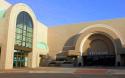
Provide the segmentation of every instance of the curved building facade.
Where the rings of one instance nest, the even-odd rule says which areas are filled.
[[[51,56],[54,60],[55,57],[57,60],[61,60],[76,61],[78,65],[93,66],[91,65],[99,66],[97,65],[106,66],[125,65],[125,58],[124,53],[125,49],[124,46],[125,42],[124,38],[125,38],[124,32],[125,26],[124,28],[125,20],[123,17],[122,19],[118,19],[101,21],[86,23],[74,24],[62,26],[60,26],[49,28],[49,43],[49,52]],[[56,58],[55,56],[56,54]]]
[[[0,49],[1,47],[0,56],[0,68],[3,69],[10,69],[14,68],[23,67],[34,68],[39,67],[39,64],[41,60],[42,56],[47,55],[48,53],[47,36],[47,32],[48,28],[44,25],[38,21],[34,13],[30,7],[22,3],[17,3],[19,4],[12,5],[9,3],[3,0],[1,0],[0,3],[0,39]]]

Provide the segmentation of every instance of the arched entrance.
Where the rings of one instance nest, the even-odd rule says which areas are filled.
[[[77,56],[78,61],[78,65],[80,63],[83,65],[85,65],[85,60],[82,59],[86,59],[82,57],[85,56],[89,56],[87,55],[88,51],[91,51],[91,49],[89,49],[89,47],[91,48],[94,44],[95,46],[97,42],[98,46],[100,44],[103,44],[103,46],[99,46],[100,47],[104,48],[103,49],[102,51],[106,49],[105,48],[109,48],[105,51],[108,51],[108,53],[113,53],[112,55],[108,54],[106,55],[104,51],[104,53],[106,58],[105,59],[107,58],[108,61],[108,57],[113,57],[115,61],[115,65],[120,65],[121,61],[121,57],[120,54],[119,54],[122,48],[123,43],[124,45],[123,39],[117,30],[111,26],[104,24],[93,24],[95,25],[88,26],[80,31],[79,33],[80,35],[76,42],[75,48],[75,52],[77,53],[81,53]],[[99,54],[96,58],[104,57],[104,55],[101,55]],[[113,50],[112,48],[112,51],[109,46],[107,47],[107,43],[108,45],[112,45]],[[100,34],[100,37],[98,38],[93,38],[98,36],[97,35],[99,36]],[[90,47],[90,46],[88,47],[87,43],[88,44],[92,46]],[[101,53],[99,52],[96,54]],[[93,51],[92,53],[94,54]],[[92,52],[88,52],[90,53]],[[105,63],[107,63],[106,61]],[[114,64],[113,62],[112,64]],[[111,56],[108,56],[109,55]],[[93,57],[94,59],[94,56]]]
[[[13,67],[28,67],[28,61],[30,60],[29,55],[32,51],[32,46],[33,42],[32,44],[33,36],[33,23],[32,19],[28,13],[23,11],[22,12],[21,11],[17,17],[16,26],[16,33],[15,31],[16,35],[14,49],[14,54],[13,63]]]
[[[114,66],[115,64],[115,59],[116,55],[115,52],[115,48],[113,42],[109,37],[104,34],[97,32],[99,33],[94,33],[89,36],[86,40],[82,48],[83,48],[83,55],[82,53],[83,57],[83,64],[89,66],[99,66],[97,65],[102,66]]]

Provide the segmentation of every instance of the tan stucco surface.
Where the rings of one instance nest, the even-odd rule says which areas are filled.
[[[47,40],[48,28],[43,24],[39,22],[37,24],[37,50],[40,54],[44,55],[48,54],[48,49]],[[39,47],[39,43],[43,43],[41,47]],[[46,47],[47,47],[47,48],[46,49]]]
[[[6,9],[10,7],[11,5],[11,4],[4,0],[0,0],[0,7]]]

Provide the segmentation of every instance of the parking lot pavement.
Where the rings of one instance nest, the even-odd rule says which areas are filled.
[[[2,73],[1,75],[0,73],[0,78],[125,78],[125,75],[95,75],[81,74],[71,74],[57,73]]]
[[[110,70],[106,69],[80,69],[78,70],[77,70],[73,73],[78,74],[101,74],[99,75],[103,74],[101,75],[108,74],[108,71]]]
[[[77,74],[81,75],[85,74],[86,76],[86,74],[95,75],[125,75],[125,68],[106,68],[102,67],[102,68],[95,67],[91,68],[93,67],[87,67],[75,68],[61,67],[39,67],[41,68],[32,69],[24,68],[20,69],[16,69],[8,70],[0,71],[1,74],[8,73],[8,74],[11,73],[18,73],[16,74],[21,73],[28,73],[26,74],[31,73],[32,73],[36,74],[34,73],[38,74],[36,73],[41,74],[39,73],[44,74],[48,73],[55,74],[75,74],[79,75]]]

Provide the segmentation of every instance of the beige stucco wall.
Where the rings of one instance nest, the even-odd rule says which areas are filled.
[[[38,50],[39,54],[44,55],[48,54],[48,49],[47,42],[47,38],[48,30],[47,26],[46,26],[38,21],[37,24],[37,52]]]
[[[0,7],[6,9],[10,7],[12,5],[6,1],[2,0],[0,0]]]
[[[47,43],[47,40],[48,28],[43,24],[38,21],[37,22],[37,40],[36,44],[38,45],[36,45],[37,51],[36,49],[37,55],[37,61],[36,59],[37,63],[37,67],[39,67],[41,57],[40,59],[40,55],[47,55],[49,51]]]
[[[62,50],[66,42],[68,42],[68,45],[67,43],[66,47],[70,47],[70,46],[74,47],[75,45],[75,48],[80,46],[77,46],[74,44],[76,40],[77,42],[77,36],[75,39],[75,37],[71,39],[71,37],[72,37],[77,34],[77,35],[79,34],[85,29],[87,30],[90,26],[90,28],[93,27],[91,30],[94,28],[94,31],[102,31],[107,33],[111,33],[112,32],[106,32],[107,30],[109,31],[108,28],[110,29],[111,27],[111,31],[118,34],[116,34],[119,40],[119,36],[123,47],[125,44],[125,34],[124,36],[125,30],[124,32],[125,26],[124,27],[125,23],[125,19],[123,18],[119,19],[117,19],[109,20],[99,21],[87,23],[71,24],[67,25],[57,26],[49,28],[48,37],[49,50],[49,54],[53,57],[55,58],[56,54],[60,53]],[[84,35],[86,34],[87,36],[87,33],[92,33],[87,31],[82,33]],[[97,30],[96,29],[96,27],[99,27],[99,29]],[[100,28],[101,26],[101,30]],[[77,49],[76,51],[78,51]]]
[[[8,15],[6,15],[7,14],[7,12],[9,10],[9,8],[12,5],[7,2],[2,0],[0,1],[0,9],[2,10],[0,12],[2,12],[0,17],[0,47],[1,47],[1,57],[0,57],[0,69],[4,68],[5,65],[5,58],[4,57],[5,57],[5,47],[6,47],[7,37],[6,37],[8,32],[7,32],[8,31],[8,26],[7,25],[8,25],[8,18],[7,17],[9,17]],[[6,15],[6,16],[5,16]]]
[[[11,4],[3,0],[0,0],[0,43],[2,46],[2,43],[5,38],[5,34],[7,30],[7,29],[4,22],[7,20],[4,18],[4,14],[6,14],[6,12],[11,5]],[[2,12],[2,13],[1,14],[1,12]]]

